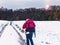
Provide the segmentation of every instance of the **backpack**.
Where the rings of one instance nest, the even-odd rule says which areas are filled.
[[[34,22],[28,22],[27,25],[28,23],[28,27],[26,31],[27,32],[31,32],[29,33],[35,32],[35,26]]]
[[[28,28],[34,28],[35,26],[36,25],[32,22],[28,22]]]

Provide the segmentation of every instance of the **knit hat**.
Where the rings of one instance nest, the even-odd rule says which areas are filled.
[[[28,18],[26,18],[26,21],[31,20]]]

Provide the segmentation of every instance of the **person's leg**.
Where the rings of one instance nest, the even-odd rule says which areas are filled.
[[[31,45],[34,45],[33,39],[32,38],[33,34],[32,32],[29,36],[29,39],[31,43]]]
[[[27,45],[29,45],[29,41],[28,34],[26,34],[26,41]]]
[[[34,45],[33,39],[31,37],[30,39],[31,45]]]

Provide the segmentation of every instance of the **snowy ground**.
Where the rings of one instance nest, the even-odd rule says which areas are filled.
[[[37,45],[60,45],[60,29],[59,31],[60,27],[60,21],[35,21],[36,27],[36,39],[33,35],[34,44]],[[25,34],[20,32],[21,31],[17,28],[16,28],[15,24],[17,24],[21,29],[22,27],[22,26],[24,22],[25,21],[13,21],[11,26],[10,21],[4,21],[0,20],[0,36],[1,34],[0,39],[0,45],[25,45],[26,41],[23,41],[23,39],[27,40],[25,38]],[[12,28],[12,26],[13,26],[13,27]],[[15,29],[14,30],[14,28],[15,28]],[[16,32],[16,30],[17,30],[17,31]]]

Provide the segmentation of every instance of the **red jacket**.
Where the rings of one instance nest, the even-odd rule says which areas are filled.
[[[25,22],[22,27],[23,29],[27,29],[28,28],[28,24],[27,23],[29,22],[33,22],[33,20],[29,20]],[[34,22],[34,26],[35,28],[35,24]]]

